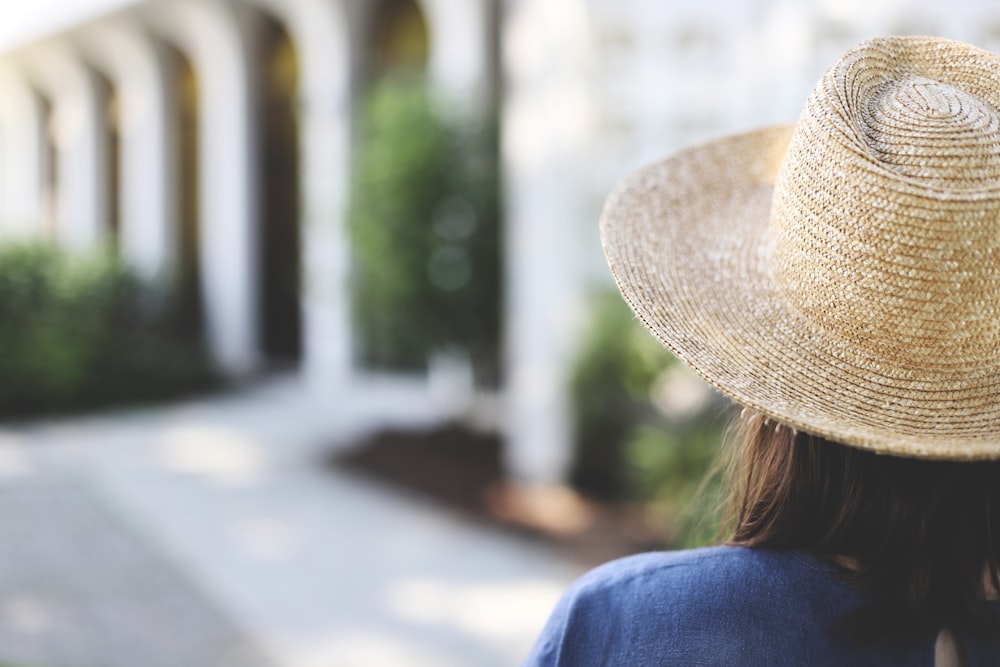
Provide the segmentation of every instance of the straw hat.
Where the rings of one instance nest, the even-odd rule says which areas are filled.
[[[843,443],[888,454],[937,459],[1000,459],[1000,57],[961,43],[936,38],[894,37],[865,41],[838,60],[815,86],[796,125],[731,137],[689,149],[631,175],[610,195],[602,219],[602,241],[613,274],[626,300],[649,330],[720,391],[784,424]]]

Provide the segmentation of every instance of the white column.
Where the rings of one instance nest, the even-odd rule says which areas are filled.
[[[343,388],[349,383],[353,364],[349,274],[349,240],[346,230],[346,212],[350,165],[349,152],[350,112],[348,54],[349,43],[342,5],[324,0],[257,0],[283,21],[297,50],[300,64],[300,89],[299,124],[301,167],[301,243],[303,282],[303,348],[302,371],[308,382],[318,388]]]
[[[448,102],[467,108],[473,108],[482,103],[491,92],[491,56],[489,50],[493,42],[490,32],[494,27],[490,25],[492,17],[490,5],[491,0],[419,0],[427,19],[430,46],[429,61],[429,78],[434,88],[446,97]]]
[[[314,12],[303,12],[294,32],[299,38],[302,73],[302,103],[300,111],[300,141],[302,197],[303,323],[304,348],[303,371],[310,382],[318,386],[345,386],[350,382],[353,358],[350,288],[350,241],[346,229],[347,195],[350,177],[350,109],[347,36],[342,17],[327,15],[325,3],[311,1]]]
[[[0,124],[2,128],[3,145],[0,149],[0,178],[2,193],[0,200],[0,233],[4,238],[22,240],[42,237],[44,233],[47,213],[46,198],[48,194],[44,176],[46,159],[46,120],[40,98],[16,71],[4,70],[0,72]]]
[[[585,150],[590,127],[587,61],[588,29],[585,3],[580,0],[507,0],[504,49],[505,87],[503,155],[505,172],[507,296],[506,310],[508,431],[505,459],[509,474],[523,482],[547,484],[563,482],[572,455],[568,385],[582,314],[582,237],[596,233],[597,222],[587,211],[588,156]]]
[[[256,369],[260,361],[257,278],[259,270],[258,235],[256,225],[256,197],[252,187],[254,155],[248,65],[239,6],[176,0],[142,7],[149,23],[182,49],[190,58],[196,73],[199,90],[200,261],[206,310],[206,332],[211,354],[221,369],[232,375],[244,375]]]
[[[175,269],[178,255],[178,231],[174,228],[176,207],[172,177],[172,150],[168,106],[172,98],[168,90],[162,57],[154,42],[138,26],[125,22],[101,24],[85,33],[85,47],[95,63],[102,67],[116,87],[119,100],[121,153],[120,158],[120,251],[124,260],[142,275],[150,278],[163,276]]]
[[[69,251],[90,252],[103,249],[108,239],[107,172],[105,102],[100,94],[95,74],[84,65],[73,52],[56,47],[47,47],[27,54],[26,60],[34,79],[51,100],[57,164],[58,199],[55,205],[55,227],[57,242]]]

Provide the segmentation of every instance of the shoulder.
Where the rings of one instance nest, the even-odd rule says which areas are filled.
[[[610,562],[591,571],[579,579],[567,593],[578,605],[598,604],[606,609],[611,607],[644,612],[648,604],[661,611],[674,608],[689,614],[707,606],[707,610],[717,614],[721,609],[733,610],[746,605],[759,608],[776,599],[784,591],[799,591],[803,589],[839,589],[843,587],[830,570],[812,558],[796,552],[778,551],[732,547],[713,547],[693,550],[642,554]]]
[[[657,552],[634,555],[604,564],[588,572],[573,585],[580,593],[611,590],[624,592],[637,588],[644,590],[666,588],[675,590],[678,585],[700,589],[742,587],[762,579],[770,583],[786,579],[813,579],[817,577],[829,582],[837,580],[831,570],[814,559],[798,552],[732,547],[710,547],[683,551]]]
[[[785,635],[801,636],[816,617],[853,604],[856,595],[819,562],[799,553],[726,547],[644,554],[610,562],[585,574],[564,594],[526,665],[649,664],[684,664],[692,655],[717,657],[701,664],[753,664],[747,652],[758,646],[786,641]],[[793,623],[775,624],[773,618],[794,618]],[[775,635],[762,642],[761,632]]]

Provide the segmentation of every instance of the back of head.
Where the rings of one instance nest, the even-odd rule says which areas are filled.
[[[872,605],[850,620],[846,628],[855,638],[899,637],[924,630],[948,627],[979,633],[996,630],[996,621],[986,605],[987,595],[1000,590],[996,576],[1000,565],[1000,462],[933,461],[887,456],[848,447],[781,426],[754,412],[742,418],[734,431],[730,464],[731,493],[729,507],[730,544],[743,546],[806,550],[841,567],[846,577],[871,595]]]

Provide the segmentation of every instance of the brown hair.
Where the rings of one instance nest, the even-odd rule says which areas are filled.
[[[1000,630],[985,601],[987,588],[1000,590],[997,574],[1000,562],[1000,462],[929,461],[880,455],[834,443],[773,423],[756,413],[740,419],[731,440],[729,520],[731,545],[806,551],[839,567],[846,578],[871,596],[872,604],[844,623],[855,638],[872,639],[946,627],[996,635]]]

